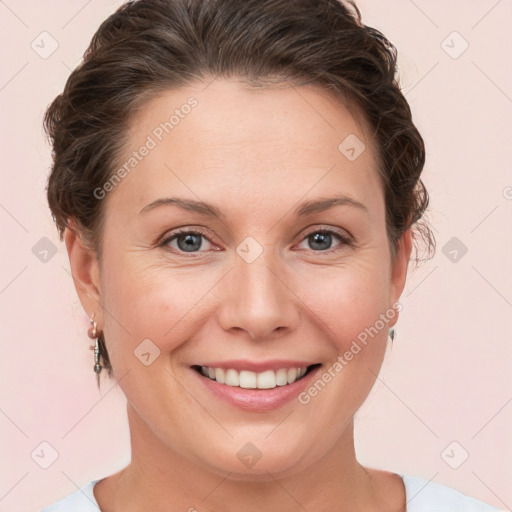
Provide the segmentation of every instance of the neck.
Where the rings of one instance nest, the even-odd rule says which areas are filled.
[[[243,510],[248,512],[266,510],[279,510],[283,512],[336,510],[341,511],[378,510],[375,486],[367,470],[356,461],[353,437],[353,420],[347,425],[335,446],[327,453],[321,454],[313,465],[300,472],[294,472],[293,467],[280,472],[260,472],[250,476],[227,472],[221,472],[184,456],[158,438],[128,404],[128,415],[131,437],[132,459],[129,465],[114,476],[109,486],[105,485],[102,492],[97,493],[98,503],[102,497],[107,505],[101,510],[151,510],[155,512],[177,510],[206,512]]]

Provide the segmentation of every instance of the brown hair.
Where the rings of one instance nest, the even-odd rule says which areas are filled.
[[[435,239],[424,217],[430,199],[420,176],[425,162],[424,141],[413,123],[409,105],[401,91],[397,74],[397,50],[380,31],[362,24],[360,11],[353,2],[334,0],[146,0],[128,1],[100,25],[84,55],[83,61],[69,76],[63,92],[55,98],[45,113],[44,126],[53,146],[53,164],[47,187],[48,201],[61,238],[70,218],[75,220],[84,238],[101,260],[102,204],[92,191],[106,182],[115,170],[134,114],[146,101],[162,91],[182,87],[194,81],[223,77],[237,77],[254,87],[282,83],[319,85],[363,115],[377,153],[378,168],[384,187],[387,233],[393,253],[402,234],[411,227],[416,251],[416,263],[420,262],[416,240],[426,241],[427,257],[435,252]],[[104,364],[112,375],[104,344],[102,348]]]

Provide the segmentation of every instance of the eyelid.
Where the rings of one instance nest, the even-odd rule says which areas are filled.
[[[346,230],[329,225],[314,225],[310,227],[306,228],[306,233],[302,236],[306,237],[313,233],[325,231],[336,234],[342,238],[349,240],[353,238]]]

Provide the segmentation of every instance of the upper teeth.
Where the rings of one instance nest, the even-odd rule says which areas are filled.
[[[234,387],[239,387],[249,389],[269,389],[290,384],[294,382],[305,375],[307,367],[297,368],[285,368],[275,371],[269,370],[259,373],[245,370],[239,371],[232,369],[215,368],[202,366],[201,371],[204,376],[223,384]]]

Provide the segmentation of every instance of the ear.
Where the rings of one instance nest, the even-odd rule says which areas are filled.
[[[89,318],[95,313],[95,320],[100,327],[103,323],[101,301],[101,284],[99,263],[97,259],[95,251],[85,243],[75,220],[70,219],[64,234],[64,238],[70,263],[72,277],[82,306]]]
[[[407,229],[399,240],[397,247],[396,256],[392,255],[391,266],[390,297],[390,305],[395,304],[399,299],[405,286],[407,276],[408,266],[412,249],[412,237],[411,230]],[[389,322],[390,326],[394,325],[398,319],[398,311],[393,320]]]

